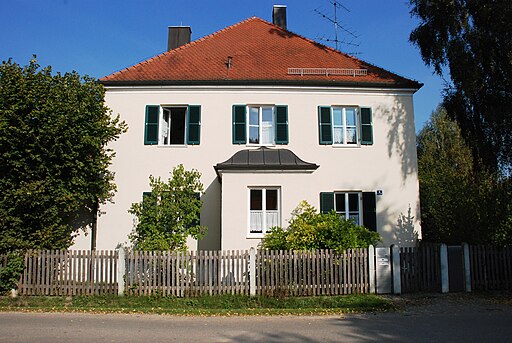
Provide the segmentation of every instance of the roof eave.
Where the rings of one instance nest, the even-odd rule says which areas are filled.
[[[100,79],[99,82],[107,87],[138,86],[195,86],[199,85],[203,86],[228,85],[242,86],[253,85],[280,86],[307,86],[330,87],[345,87],[370,88],[411,89],[417,91],[423,86],[423,83],[411,80],[403,82],[395,82],[391,83],[381,82],[347,81],[298,80],[127,80],[117,81]]]

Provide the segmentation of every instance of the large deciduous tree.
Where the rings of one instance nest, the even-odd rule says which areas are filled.
[[[497,182],[495,173],[491,172],[484,166],[474,167],[481,163],[474,158],[471,150],[462,137],[461,131],[457,123],[448,116],[446,110],[440,106],[432,115],[419,134],[417,139],[421,213],[422,223],[422,236],[424,241],[457,244],[464,242],[475,244],[492,244],[503,245],[512,243],[511,237],[510,203],[507,199],[510,195],[510,187],[508,181]]]
[[[75,72],[61,74],[52,72],[51,67],[41,68],[34,58],[25,68],[10,60],[2,62],[0,68],[0,253],[20,249],[41,248],[52,249],[69,247],[77,233],[92,223],[97,202],[109,201],[115,190],[113,175],[108,168],[114,153],[106,146],[126,130],[126,125],[117,116],[113,116],[104,102],[104,87],[91,78],[82,77]]]
[[[410,40],[420,48],[422,57],[426,64],[432,66],[439,75],[448,76],[451,80],[446,88],[444,104],[450,116],[458,122],[463,136],[470,147],[477,161],[481,161],[485,167],[501,175],[510,176],[512,161],[512,1],[508,0],[410,0],[411,13],[420,20],[418,27],[411,33]]]

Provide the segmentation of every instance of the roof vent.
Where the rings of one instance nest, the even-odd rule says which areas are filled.
[[[278,26],[286,30],[287,29],[286,10],[286,5],[274,5],[273,8],[273,14],[272,16],[273,24]]]
[[[191,30],[190,26],[168,26],[168,51],[175,49],[190,42],[191,40]]]

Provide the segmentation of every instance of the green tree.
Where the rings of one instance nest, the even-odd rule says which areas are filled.
[[[345,219],[340,219],[340,215],[333,211],[330,213],[318,213],[315,208],[305,201],[302,201],[299,205],[292,213],[288,228],[274,227],[267,232],[263,241],[262,247],[266,249],[277,250],[300,250],[331,249],[340,252],[350,248],[356,248],[367,247],[372,244],[375,245],[380,239],[379,233],[370,231],[362,226],[356,225],[353,221]]]
[[[203,192],[203,186],[200,180],[201,174],[196,170],[187,171],[181,163],[171,171],[171,177],[165,182],[150,175],[150,183],[151,193],[145,195],[140,203],[133,203],[128,212],[137,217],[137,223],[129,238],[136,250],[185,250],[187,237],[191,237],[195,239],[201,239],[206,232],[206,227],[199,225],[202,202],[198,195]]]
[[[444,103],[449,115],[457,121],[468,146],[472,149],[478,167],[483,166],[488,170],[507,176],[511,174],[512,158],[512,31],[512,0],[410,0],[411,13],[420,20],[418,27],[411,32],[410,40],[420,48],[422,57],[426,64],[432,66],[439,75],[448,76],[452,80],[445,89]]]
[[[107,169],[114,154],[106,146],[127,129],[125,125],[104,104],[104,87],[88,76],[82,77],[75,72],[53,75],[51,67],[41,69],[34,58],[27,66],[22,67],[11,60],[5,61],[0,65],[0,176],[0,253],[19,249],[40,248],[68,248],[79,230],[84,229],[92,222],[96,203],[108,201],[115,190],[114,175]]]
[[[423,241],[442,242],[453,244],[459,244],[463,242],[475,244],[507,244],[510,240],[510,225],[507,218],[508,205],[504,204],[506,191],[504,183],[497,182],[495,174],[489,171],[483,166],[475,168],[479,163],[473,156],[470,148],[465,142],[462,136],[461,131],[456,122],[450,118],[443,107],[439,107],[433,114],[419,134],[417,140],[419,178],[420,182],[420,197]]]

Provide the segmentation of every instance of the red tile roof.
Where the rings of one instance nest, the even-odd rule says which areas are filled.
[[[207,36],[102,78],[99,80],[106,85],[175,84],[276,84],[374,86],[382,87],[421,88],[421,83],[400,76],[281,28],[257,17],[253,17]],[[365,69],[368,74],[359,76],[345,75],[311,75],[289,74],[289,68],[327,68],[356,70]],[[231,67],[227,67],[228,56],[232,58]]]

